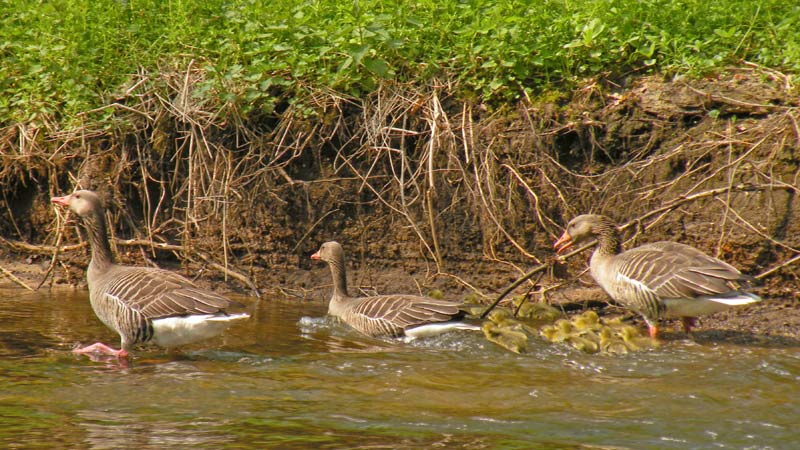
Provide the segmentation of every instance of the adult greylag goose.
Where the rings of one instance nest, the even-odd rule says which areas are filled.
[[[88,236],[91,250],[91,260],[86,273],[91,305],[98,318],[108,327],[117,332],[122,340],[119,351],[99,342],[82,348],[74,349],[75,353],[97,353],[114,355],[120,358],[127,357],[134,344],[152,342],[162,347],[173,347],[183,345],[218,335],[234,321],[250,317],[247,313],[229,314],[226,309],[243,306],[211,291],[200,288],[188,279],[166,270],[155,268],[126,266],[115,263],[108,240],[104,209],[98,196],[93,191],[79,190],[70,195],[52,198],[51,202],[69,209],[78,216]]]
[[[576,217],[569,222],[563,234],[553,245],[559,255],[572,245],[595,237],[599,243],[590,259],[590,270],[594,279],[615,301],[643,316],[653,339],[658,335],[658,318],[681,318],[685,331],[689,333],[696,317],[717,312],[731,307],[761,301],[760,297],[743,290],[752,279],[732,266],[697,249],[680,243],[665,241],[648,244],[623,252],[618,229],[612,220],[605,216],[588,214]]]
[[[324,261],[329,265],[333,280],[333,293],[329,303],[329,314],[338,318],[353,328],[364,334],[375,337],[383,336],[392,337],[407,337],[412,339],[417,337],[437,335],[455,329],[481,330],[480,328],[460,321],[464,314],[460,309],[461,304],[449,301],[420,296],[396,294],[365,297],[352,297],[348,294],[347,287],[344,251],[339,243],[332,241],[323,244],[317,252],[312,255],[311,259]]]

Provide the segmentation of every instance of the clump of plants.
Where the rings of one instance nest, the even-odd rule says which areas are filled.
[[[800,38],[796,32],[800,19],[800,9],[791,2],[775,0],[760,2],[687,0],[682,2],[585,0],[574,2],[434,2],[299,0],[282,2],[178,1],[58,0],[31,7],[25,2],[11,0],[0,6],[0,124],[47,123],[62,128],[84,124],[87,120],[112,121],[113,109],[103,108],[125,97],[131,79],[142,73],[157,74],[162,68],[194,66],[209,74],[193,94],[227,112],[272,114],[293,102],[304,102],[311,112],[313,102],[306,101],[310,90],[331,89],[346,96],[361,97],[387,82],[447,85],[460,97],[490,104],[536,96],[542,91],[574,86],[577,80],[603,73],[613,78],[654,71],[666,73],[703,73],[741,60],[794,72],[800,67]]]

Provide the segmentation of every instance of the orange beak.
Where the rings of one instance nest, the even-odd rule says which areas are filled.
[[[318,250],[317,252],[311,255],[310,258],[313,260],[320,260],[321,258],[320,253]]]
[[[556,249],[556,253],[559,254],[563,253],[567,249],[573,245],[573,241],[571,236],[565,231],[562,235],[554,244],[554,248]]]
[[[68,207],[69,205],[70,196],[64,196],[60,197],[53,197],[51,198],[51,202],[64,207]]]

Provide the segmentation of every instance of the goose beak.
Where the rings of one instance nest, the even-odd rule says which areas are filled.
[[[554,248],[556,249],[556,253],[559,254],[563,253],[567,249],[573,245],[573,241],[571,236],[565,231],[562,235],[554,244]]]
[[[320,252],[318,250],[317,252],[311,255],[310,258],[313,260],[320,260],[321,258]]]
[[[53,197],[51,198],[51,202],[64,207],[68,207],[69,205],[69,201],[71,196],[63,196],[61,197]]]

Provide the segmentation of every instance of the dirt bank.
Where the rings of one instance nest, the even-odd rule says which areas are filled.
[[[3,219],[0,223],[0,265],[34,286],[49,272],[55,283],[81,284],[87,255],[75,228],[56,218],[48,196],[70,191],[76,184],[104,193],[123,261],[143,264],[152,262],[184,270],[221,289],[249,290],[251,285],[266,293],[322,302],[329,282],[327,271],[307,258],[323,241],[336,238],[347,247],[354,286],[385,292],[444,290],[448,297],[490,299],[532,266],[552,262],[551,244],[567,219],[583,212],[605,213],[626,225],[627,246],[663,239],[678,240],[714,254],[761,279],[764,303],[706,318],[703,327],[798,338],[800,327],[800,260],[800,216],[797,196],[800,183],[800,135],[797,91],[781,73],[745,66],[701,81],[642,76],[623,80],[591,80],[568,97],[528,102],[491,111],[478,104],[462,103],[450,97],[444,87],[385,86],[364,100],[320,95],[318,115],[303,122],[289,109],[278,118],[195,123],[159,110],[124,117],[125,128],[74,133],[7,128],[2,137]],[[587,275],[575,279],[587,262],[583,255],[553,266],[536,284],[522,285],[516,293],[559,302],[582,302],[560,292],[591,283]],[[61,250],[53,264],[55,244],[72,246]]]

